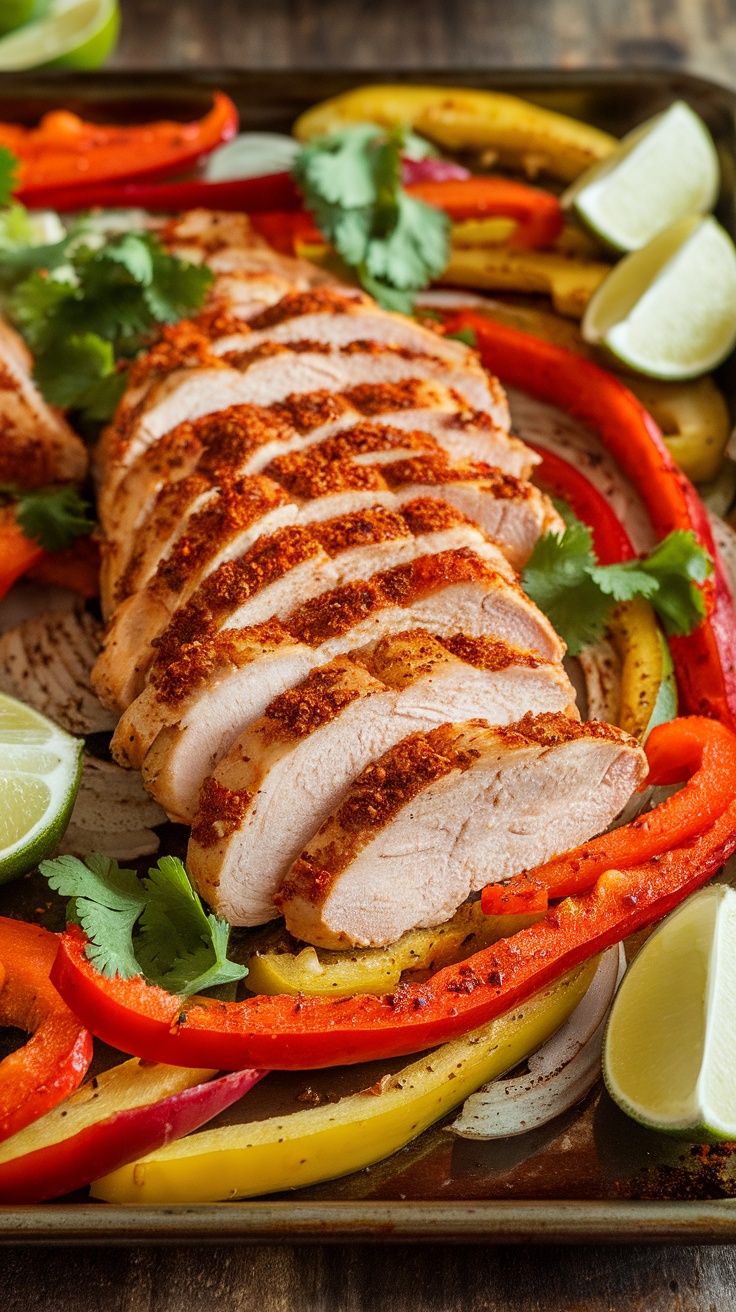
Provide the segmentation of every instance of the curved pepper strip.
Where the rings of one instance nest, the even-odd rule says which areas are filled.
[[[84,193],[91,184],[126,178],[149,177],[184,169],[235,135],[238,125],[238,112],[232,100],[222,92],[214,91],[212,108],[202,118],[189,122],[162,121],[138,125],[101,125],[85,121],[66,111],[56,111],[45,116],[37,127],[28,128],[12,124],[0,124],[0,143],[8,147],[20,160],[20,184],[17,198],[38,207],[59,208],[71,192]]]
[[[0,523],[0,599],[4,596],[12,586],[28,569],[42,561],[45,555],[44,549],[36,542],[25,535],[18,524],[14,520]]]
[[[557,453],[529,441],[529,445],[541,458],[541,462],[535,466],[533,478],[548,494],[565,500],[577,517],[591,529],[594,547],[599,563],[603,565],[618,563],[635,558],[636,554],[628,534],[607,500],[583,474]]]
[[[176,1064],[213,1066],[225,1070],[251,1065],[273,1069],[306,1069],[380,1059],[426,1050],[485,1023],[582,962],[665,914],[714,873],[736,848],[736,800],[705,834],[659,857],[624,871],[607,871],[586,894],[564,899],[532,926],[438,972],[426,983],[400,986],[391,996],[358,995],[338,1000],[315,997],[258,996],[238,1003],[186,1003],[137,977],[130,980],[104,978],[87,959],[85,935],[74,925],[62,937],[51,977],[62,996],[95,1035],[134,1055]]]
[[[455,221],[491,217],[506,217],[516,220],[517,226],[507,245],[512,248],[535,248],[551,246],[564,227],[564,216],[559,200],[550,193],[528,185],[500,177],[481,176],[464,179],[428,180],[406,185],[406,191],[414,198],[442,210]]]
[[[676,529],[691,530],[716,563],[713,579],[704,585],[707,616],[687,637],[672,637],[670,644],[685,710],[718,718],[731,727],[736,727],[736,638],[733,597],[712,535],[706,511],[693,486],[675,464],[654,421],[630,390],[617,378],[573,352],[494,321],[477,312],[465,311],[445,317],[446,332],[472,329],[484,364],[505,382],[562,409],[594,428],[642,499],[659,538]]]
[[[623,869],[658,856],[706,831],[726,810],[736,794],[736,736],[718,722],[700,717],[682,717],[655,727],[644,745],[650,767],[645,786],[669,785],[687,779],[685,787],[653,809],[621,827],[561,855],[512,880],[506,886],[490,885],[483,890],[482,907],[485,914],[498,914],[505,899],[512,897],[518,881],[520,893],[534,887],[549,898],[565,897],[589,889],[597,877],[613,868]]]
[[[38,926],[12,919],[0,918],[0,1025],[20,1028],[33,1035],[26,1044],[0,1061],[0,1141],[16,1133],[48,1111],[78,1087],[89,1065],[92,1054],[92,1038],[88,1031],[62,1000],[50,980],[50,972],[57,953],[59,938]]]
[[[33,208],[51,207],[60,212],[78,211],[95,206],[117,208],[143,208],[159,213],[177,214],[186,209],[201,207],[233,212],[258,213],[264,211],[299,211],[303,201],[288,173],[280,173],[261,177],[210,182],[199,180],[171,182],[158,182],[143,180],[100,182],[71,187],[51,193],[38,193],[33,200]]]

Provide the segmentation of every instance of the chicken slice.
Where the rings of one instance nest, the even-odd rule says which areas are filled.
[[[515,577],[502,553],[472,522],[445,502],[420,499],[393,507],[372,505],[325,520],[279,527],[271,521],[288,516],[298,519],[296,502],[271,509],[267,497],[248,499],[236,491],[229,503],[223,501],[193,517],[189,532],[175,546],[146,586],[120,604],[106,632],[104,650],[94,670],[94,685],[105,703],[123,709],[141,690],[157,646],[161,657],[175,656],[181,643],[222,627],[245,627],[287,614],[301,602],[354,579],[364,577],[427,554],[463,547],[471,548],[511,580]],[[275,531],[259,533],[270,525]]]
[[[274,699],[260,719],[242,733],[201,789],[200,818],[193,815],[194,797],[180,808],[180,818],[194,826],[186,863],[202,895],[233,924],[259,924],[278,915],[272,899],[290,866],[362,769],[412,733],[433,729],[448,721],[480,717],[501,726],[517,719],[527,710],[561,712],[574,704],[574,691],[561,667],[500,644],[477,642],[466,644],[476,663],[468,662],[426,632],[412,631],[385,638],[358,663],[343,656],[313,671],[304,683]],[[223,826],[211,823],[215,812],[228,818]]]
[[[481,720],[445,725],[430,732],[411,735],[365,769],[295,863],[276,897],[289,931],[301,940],[329,948],[390,944],[410,929],[445,922],[470,894],[491,881],[504,880],[592,837],[609,825],[647,773],[646,756],[638,743],[620,730],[600,723],[579,723],[561,714],[528,715],[512,726],[491,728]],[[204,805],[198,826],[207,839],[208,813]],[[237,822],[233,807],[227,818],[228,827]]]
[[[58,412],[46,403],[31,377],[32,362],[21,339],[4,321],[0,320],[0,412],[2,416],[2,433],[0,441],[0,482],[7,482],[28,488],[66,481],[81,481],[86,473],[88,461],[86,447]]]
[[[0,636],[0,690],[27,703],[72,734],[85,734],[113,730],[116,718],[98,701],[91,688],[91,671],[101,649],[102,628],[94,618],[81,608],[75,607],[46,612],[23,621]]]
[[[433,635],[467,641],[490,638],[534,655],[544,661],[558,662],[565,648],[545,618],[521,592],[469,550],[448,551],[342,587],[306,603],[286,618],[246,629],[224,629],[213,637],[204,634],[160,652],[147,686],[120,719],[111,748],[119,764],[142,767],[148,788],[170,801],[194,789],[193,771],[201,782],[230,747],[241,730],[264,711],[272,697],[301,681],[311,669],[407,628],[422,628]],[[267,695],[261,696],[264,668],[260,663],[261,652],[273,652],[280,666],[281,685],[268,684]]]

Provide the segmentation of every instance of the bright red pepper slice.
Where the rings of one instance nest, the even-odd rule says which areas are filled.
[[[515,894],[530,896],[534,888],[551,899],[578,893],[590,888],[597,877],[610,868],[625,868],[656,857],[702,833],[724,813],[736,795],[736,736],[717,721],[700,717],[681,717],[653,728],[645,746],[650,769],[644,786],[673,784],[688,780],[684,788],[651,811],[618,828],[557,857],[501,885],[487,885],[481,897],[485,914],[502,914]]]
[[[551,245],[564,227],[564,217],[559,200],[548,192],[522,183],[495,176],[472,176],[466,179],[416,182],[405,189],[414,198],[441,209],[455,221],[493,217],[507,217],[516,220],[517,226],[508,244],[516,248],[537,248]]]
[[[0,124],[0,143],[8,147],[20,160],[20,184],[17,197],[22,201],[52,206],[66,190],[117,179],[159,175],[188,167],[217,146],[233,137],[238,127],[238,112],[229,97],[216,90],[211,110],[200,119],[189,122],[162,121],[145,124],[123,125],[101,125],[85,121],[65,110],[46,114],[37,127],[28,128],[12,124]]]
[[[541,456],[541,463],[535,466],[533,478],[549,495],[565,500],[577,517],[591,529],[594,547],[599,563],[605,565],[617,563],[635,558],[636,554],[628,534],[606,499],[582,473],[555,452],[532,443],[526,443]]]
[[[659,538],[677,529],[690,530],[715,561],[714,578],[704,585],[707,616],[690,635],[669,638],[683,707],[691,713],[711,716],[736,728],[736,633],[733,597],[713,538],[705,509],[692,484],[675,464],[653,419],[623,383],[590,361],[566,349],[493,321],[479,312],[465,311],[446,317],[446,331],[473,330],[484,365],[505,382],[562,409],[594,428],[642,499]]]
[[[92,1057],[92,1038],[88,1031],[63,1001],[50,981],[50,972],[57,953],[59,938],[38,926],[12,919],[0,918],[0,1026],[14,1026],[32,1034],[27,1043],[0,1062],[0,1141],[14,1134],[55,1106],[81,1083]]]
[[[736,800],[705,834],[662,856],[620,872],[606,871],[589,892],[563,900],[534,925],[436,974],[424,984],[405,984],[388,996],[358,995],[341,1000],[316,997],[258,996],[239,1003],[186,1003],[137,977],[128,981],[104,978],[86,958],[86,938],[78,927],[70,927],[62,937],[52,979],[64,999],[95,1035],[134,1055],[170,1063],[236,1069],[249,1065],[277,1069],[306,1069],[386,1058],[423,1050],[466,1032],[510,1008],[570,968],[663,915],[712,874],[736,848]]]
[[[69,212],[86,209],[94,206],[143,208],[156,213],[179,213],[184,210],[199,207],[235,212],[255,213],[274,210],[287,211],[301,209],[301,198],[289,174],[281,173],[262,177],[210,182],[200,180],[165,182],[141,180],[100,182],[36,192],[27,202],[32,208],[53,208],[60,212]]]

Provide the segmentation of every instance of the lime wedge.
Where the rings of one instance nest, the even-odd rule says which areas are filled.
[[[117,0],[52,0],[44,16],[0,38],[0,71],[19,71],[40,66],[52,66],[76,69],[93,69],[101,66],[114,48],[119,30],[119,10]]]
[[[65,830],[76,798],[81,772],[83,742],[71,736],[29,707],[4,694],[0,694],[0,884],[28,871],[53,851]]]
[[[682,101],[677,101],[667,111],[644,124],[625,137],[614,154],[585,173],[563,197],[563,202],[605,243],[620,251],[638,250],[659,233],[680,219],[695,214],[705,214],[713,208],[718,194],[720,179],[719,161],[712,139],[703,121]]]
[[[12,31],[34,18],[40,17],[43,12],[48,8],[48,0],[0,0],[0,35]]]
[[[736,1139],[736,1044],[732,1041],[736,1022],[736,891],[720,884],[699,892],[678,908],[646,942],[626,975],[613,1005],[604,1042],[603,1061],[604,1077],[610,1094],[626,1113],[648,1127],[694,1139]]]
[[[636,371],[659,379],[684,380],[708,373],[730,353],[736,343],[736,248],[728,234],[713,218],[690,217],[672,226],[642,249],[626,256],[609,274],[591,298],[582,323],[583,336],[589,343],[604,344],[614,356]]]

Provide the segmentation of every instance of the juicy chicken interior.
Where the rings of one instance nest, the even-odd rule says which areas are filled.
[[[395,314],[308,264],[278,255],[253,233],[245,217],[195,211],[166,226],[164,239],[179,256],[208,263],[216,275],[208,303],[196,319],[178,324],[132,369],[129,387],[95,457],[103,544],[102,596],[108,626],[92,679],[99,697],[119,718],[112,749],[117,763],[142,770],[145,786],[173,819],[193,825],[188,858],[192,878],[213,907],[235,924],[258,925],[283,913],[293,934],[320,947],[389,943],[412,927],[438,924],[490,879],[503,879],[605,829],[625,803],[645,771],[645,757],[636,742],[608,726],[580,723],[558,634],[520,588],[517,575],[541,534],[562,526],[549,500],[527,480],[538,458],[510,432],[506,396],[469,348]]]

